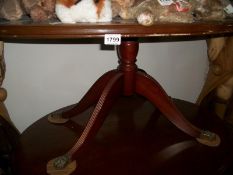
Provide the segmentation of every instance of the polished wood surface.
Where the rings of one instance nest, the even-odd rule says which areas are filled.
[[[154,106],[143,98],[139,96],[132,96],[128,97],[121,97],[111,111],[100,130],[90,144],[86,145],[76,157],[77,162],[77,168],[72,175],[131,175],[129,174],[138,175],[198,175],[216,175],[223,174],[232,164],[233,156],[232,141],[232,131],[214,114],[199,108],[193,104],[179,100],[174,101],[176,105],[185,115],[189,121],[202,128],[206,128],[214,131],[220,134],[222,141],[220,147],[209,147],[201,144],[191,137],[183,133],[162,116]],[[47,115],[36,122],[23,132],[20,138],[20,143],[17,150],[15,160],[15,170],[18,175],[46,175],[46,166],[47,162],[56,156],[66,152],[76,141],[82,132],[94,107],[90,108],[63,125],[55,125],[47,122]],[[68,107],[60,110],[67,110]]]
[[[233,34],[233,20],[228,20],[221,22],[207,22],[183,23],[159,23],[148,27],[137,24],[135,21],[119,20],[119,19],[109,23],[88,23],[66,24],[62,24],[59,22],[37,23],[33,23],[29,20],[24,21],[8,22],[0,22],[0,40],[15,39],[67,39],[90,38],[102,38],[106,34],[120,34],[124,37],[128,38],[129,37],[178,37],[183,36],[188,37],[193,36],[213,36],[220,35]]]
[[[97,80],[80,101],[72,108],[66,111],[49,115],[48,120],[55,124],[60,123],[66,119],[70,119],[88,109],[91,105],[95,104],[95,108],[91,114],[85,128],[75,144],[64,154],[57,155],[59,162],[65,158],[67,160],[64,165],[75,160],[82,150],[85,145],[90,143],[96,135],[107,117],[109,112],[114,105],[117,99],[121,96],[131,96],[135,94],[141,95],[150,101],[168,120],[185,133],[197,139],[202,143],[209,146],[219,146],[221,140],[218,134],[208,130],[208,134],[205,135],[207,128],[203,129],[199,128],[191,123],[186,119],[185,115],[180,112],[158,82],[144,71],[137,68],[136,59],[139,47],[139,43],[135,41],[123,41],[120,46],[117,47],[117,51],[119,59],[119,65],[117,69],[107,72]],[[59,169],[56,166],[55,169]]]
[[[122,95],[130,97],[136,94],[144,96],[147,99],[162,112],[164,116],[178,128],[188,135],[205,141],[210,146],[217,146],[220,142],[214,133],[206,135],[204,130],[208,130],[208,127],[200,128],[190,123],[184,114],[178,110],[166,93],[156,80],[149,76],[145,71],[138,69],[135,63],[139,47],[139,38],[164,38],[186,37],[192,39],[195,37],[208,37],[228,35],[233,35],[233,21],[183,24],[180,23],[158,24],[148,27],[139,25],[133,21],[120,21],[122,20],[109,23],[94,23],[62,24],[57,22],[47,23],[31,23],[30,21],[4,22],[0,24],[0,40],[12,40],[16,42],[23,40],[48,40],[71,39],[86,39],[101,38],[106,34],[121,34],[123,38],[123,42],[117,48],[119,59],[119,63],[118,68],[105,74],[98,80],[77,105],[65,112],[61,112],[57,115],[50,115],[49,118],[62,119],[67,118],[73,120],[74,117],[86,110],[95,103],[96,105],[82,133],[78,131],[72,135],[77,137],[68,142],[70,149],[67,147],[64,139],[60,136],[60,146],[63,150],[57,151],[50,160],[58,156],[68,156],[71,161],[77,159],[78,166],[84,161],[82,156],[86,146],[90,146],[99,130],[107,117],[108,113],[114,106],[116,100]],[[30,139],[26,139],[19,156],[23,159],[18,161],[22,168],[25,167],[19,162],[24,162],[26,166],[41,170],[40,175],[44,173],[44,168],[34,167],[34,163],[37,167],[37,157],[43,156],[41,152],[36,156],[34,156],[34,160],[28,161],[33,154],[27,154],[25,147],[30,150],[28,146],[32,146],[31,139],[39,139],[40,134],[36,134]],[[108,173],[114,170],[113,165],[118,162],[123,163],[126,159],[124,158],[111,162],[114,164],[105,164]],[[153,174],[149,166],[137,164],[137,166],[143,168],[144,173],[138,174]],[[147,160],[147,158],[134,157],[132,153],[133,159]],[[126,123],[129,128],[134,125],[134,120],[131,120],[132,124]],[[35,175],[34,170],[29,173],[23,170],[24,174],[31,174]],[[133,143],[133,145],[138,144],[140,145],[149,140],[141,140],[143,143]],[[116,145],[121,145],[122,141],[117,139],[120,142],[115,142]],[[136,136],[132,135],[127,140],[133,139]],[[63,129],[67,124],[58,126]],[[60,135],[64,131],[58,131],[57,134]],[[150,138],[150,133],[147,134],[146,138]],[[134,175],[140,170],[133,171]],[[127,111],[131,110],[127,104]],[[156,138],[155,140],[160,142],[160,138]],[[46,155],[52,155],[48,152],[45,152]],[[111,156],[107,159],[116,159]],[[34,133],[32,129],[28,134]],[[38,151],[34,148],[35,154]],[[124,133],[123,137],[129,133]],[[210,151],[215,148],[209,148]],[[53,140],[52,136],[51,139],[44,140]],[[53,145],[51,142],[49,147]],[[77,171],[81,171],[78,167]],[[26,161],[23,160],[26,156]],[[45,124],[39,123],[43,126]],[[114,149],[116,147],[110,146]],[[44,133],[43,136],[48,134]]]

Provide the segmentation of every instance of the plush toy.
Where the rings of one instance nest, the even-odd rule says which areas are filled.
[[[187,0],[169,0],[165,1],[159,0],[132,0],[126,4],[122,3],[121,4],[122,0],[113,0],[114,3],[112,8],[114,12],[115,16],[118,15],[124,19],[136,19],[140,25],[141,24],[147,26],[154,24],[156,22],[182,22],[187,23],[192,22],[196,20],[219,20],[224,18],[224,11],[222,6],[220,0],[195,0],[191,1]],[[128,7],[127,4],[131,4]]]
[[[26,12],[31,17],[33,21],[44,21],[52,18],[55,17],[55,4],[56,0],[20,0],[22,1],[22,5]]]
[[[81,0],[83,1],[77,0],[57,0],[56,3],[56,7],[55,9],[57,17],[64,23],[89,22],[110,22],[112,19],[111,0]]]
[[[198,20],[219,20],[217,21],[222,20],[226,17],[226,15],[224,11],[224,5],[223,0],[197,0],[193,1],[193,3],[194,8],[193,9],[193,14],[197,21]]]
[[[9,20],[17,20],[21,18],[24,13],[24,12],[19,1],[20,0],[0,0],[0,18],[3,18]]]
[[[190,3],[185,1],[181,1],[177,2],[172,0],[168,2],[167,0],[166,3],[161,3],[164,1],[156,0],[135,0],[134,5],[130,7],[126,7],[126,8],[122,7],[119,12],[119,16],[124,19],[137,19],[138,23],[147,26],[151,25],[158,21],[163,22],[191,22],[193,21],[193,17],[191,13],[191,5]]]
[[[125,9],[129,8],[133,6],[135,2],[135,0],[112,0],[111,4],[112,12],[112,16],[115,17],[119,15],[123,9]]]
[[[44,21],[49,19],[55,17],[55,4],[56,0],[0,0],[0,18],[4,18],[8,20],[16,20],[20,19],[23,15],[29,15],[33,21]]]

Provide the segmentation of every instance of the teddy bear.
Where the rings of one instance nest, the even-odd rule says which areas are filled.
[[[23,15],[28,15],[34,21],[44,21],[55,17],[55,6],[56,0],[0,0],[0,18],[3,18],[9,20],[17,20],[21,18],[22,18]]]
[[[193,17],[191,13],[191,5],[189,2],[183,1],[179,1],[179,3],[171,0],[169,3],[160,3],[163,1],[157,0],[135,0],[134,5],[129,8],[121,8],[119,15],[122,19],[135,19],[139,22],[138,23],[146,26],[150,26],[156,22],[191,22],[193,21]]]
[[[210,21],[220,21],[224,19],[225,19],[226,15],[225,11],[225,7],[224,2],[226,0],[196,0],[194,1],[193,2],[193,14],[195,19],[196,17],[196,20]]]
[[[26,14],[29,14],[33,21],[44,21],[55,17],[55,6],[56,0],[20,0],[22,1],[22,5],[26,12]]]
[[[119,16],[123,19],[135,19],[139,22],[137,23],[147,26],[153,25],[156,22],[179,22],[188,23],[193,22],[196,20],[212,20],[214,19],[219,20],[224,18],[224,12],[223,8],[220,3],[220,0],[195,0],[191,1],[187,0],[170,0],[165,1],[159,0],[130,0],[126,3],[122,3],[122,0],[113,0],[112,8],[115,14],[115,16]]]
[[[135,2],[135,0],[112,0],[111,2],[112,14],[113,18],[119,16],[120,12],[124,9],[125,9],[129,8],[133,6]]]
[[[24,10],[23,10],[19,1],[20,0],[0,0],[0,18],[3,18],[9,20],[16,20],[20,19],[23,15],[24,14]]]
[[[59,20],[63,23],[68,23],[87,22],[93,23],[100,22],[110,22],[112,21],[112,17],[111,0],[57,0],[56,3],[55,8],[56,14]]]

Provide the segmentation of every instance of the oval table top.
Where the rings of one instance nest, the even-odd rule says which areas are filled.
[[[7,40],[11,39],[15,40],[20,39],[67,39],[90,38],[102,38],[106,34],[121,34],[125,38],[154,37],[152,38],[161,37],[185,37],[206,36],[210,37],[218,35],[233,35],[233,20],[217,21],[205,22],[183,23],[158,23],[154,25],[150,26],[144,26],[140,25],[136,22],[131,20],[125,20],[115,19],[110,23],[85,23],[67,24],[63,24],[57,21],[53,21],[40,23],[35,23],[28,19],[21,20],[12,22],[0,20],[0,40]]]

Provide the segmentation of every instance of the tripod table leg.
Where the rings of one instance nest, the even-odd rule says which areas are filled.
[[[143,71],[138,71],[136,78],[136,93],[137,93],[145,97],[150,101],[163,113],[165,117],[181,130],[191,136],[197,138],[197,140],[203,144],[210,146],[218,146],[220,143],[220,139],[218,135],[210,132],[208,131],[204,131],[191,124],[176,107],[173,103],[170,98],[163,89],[157,81],[147,74],[142,72]]]
[[[104,89],[92,114],[84,130],[73,147],[64,155],[58,157],[52,160],[48,163],[49,170],[47,169],[48,172],[52,172],[56,171],[58,172],[62,171],[71,165],[75,161],[72,161],[79,152],[81,148],[91,140],[97,133],[99,129],[102,125],[107,115],[117,98],[118,97],[122,94],[123,88],[123,74],[119,72],[119,73],[114,76],[114,77],[110,79],[108,83]],[[55,165],[53,166],[50,165]]]
[[[48,120],[52,123],[65,123],[72,117],[81,113],[94,104],[97,103],[98,99],[99,99],[104,88],[108,82],[113,76],[117,74],[117,70],[114,70],[110,71],[101,76],[92,86],[80,101],[73,107],[67,111],[65,111],[62,113],[57,113],[51,114],[48,116]]]

